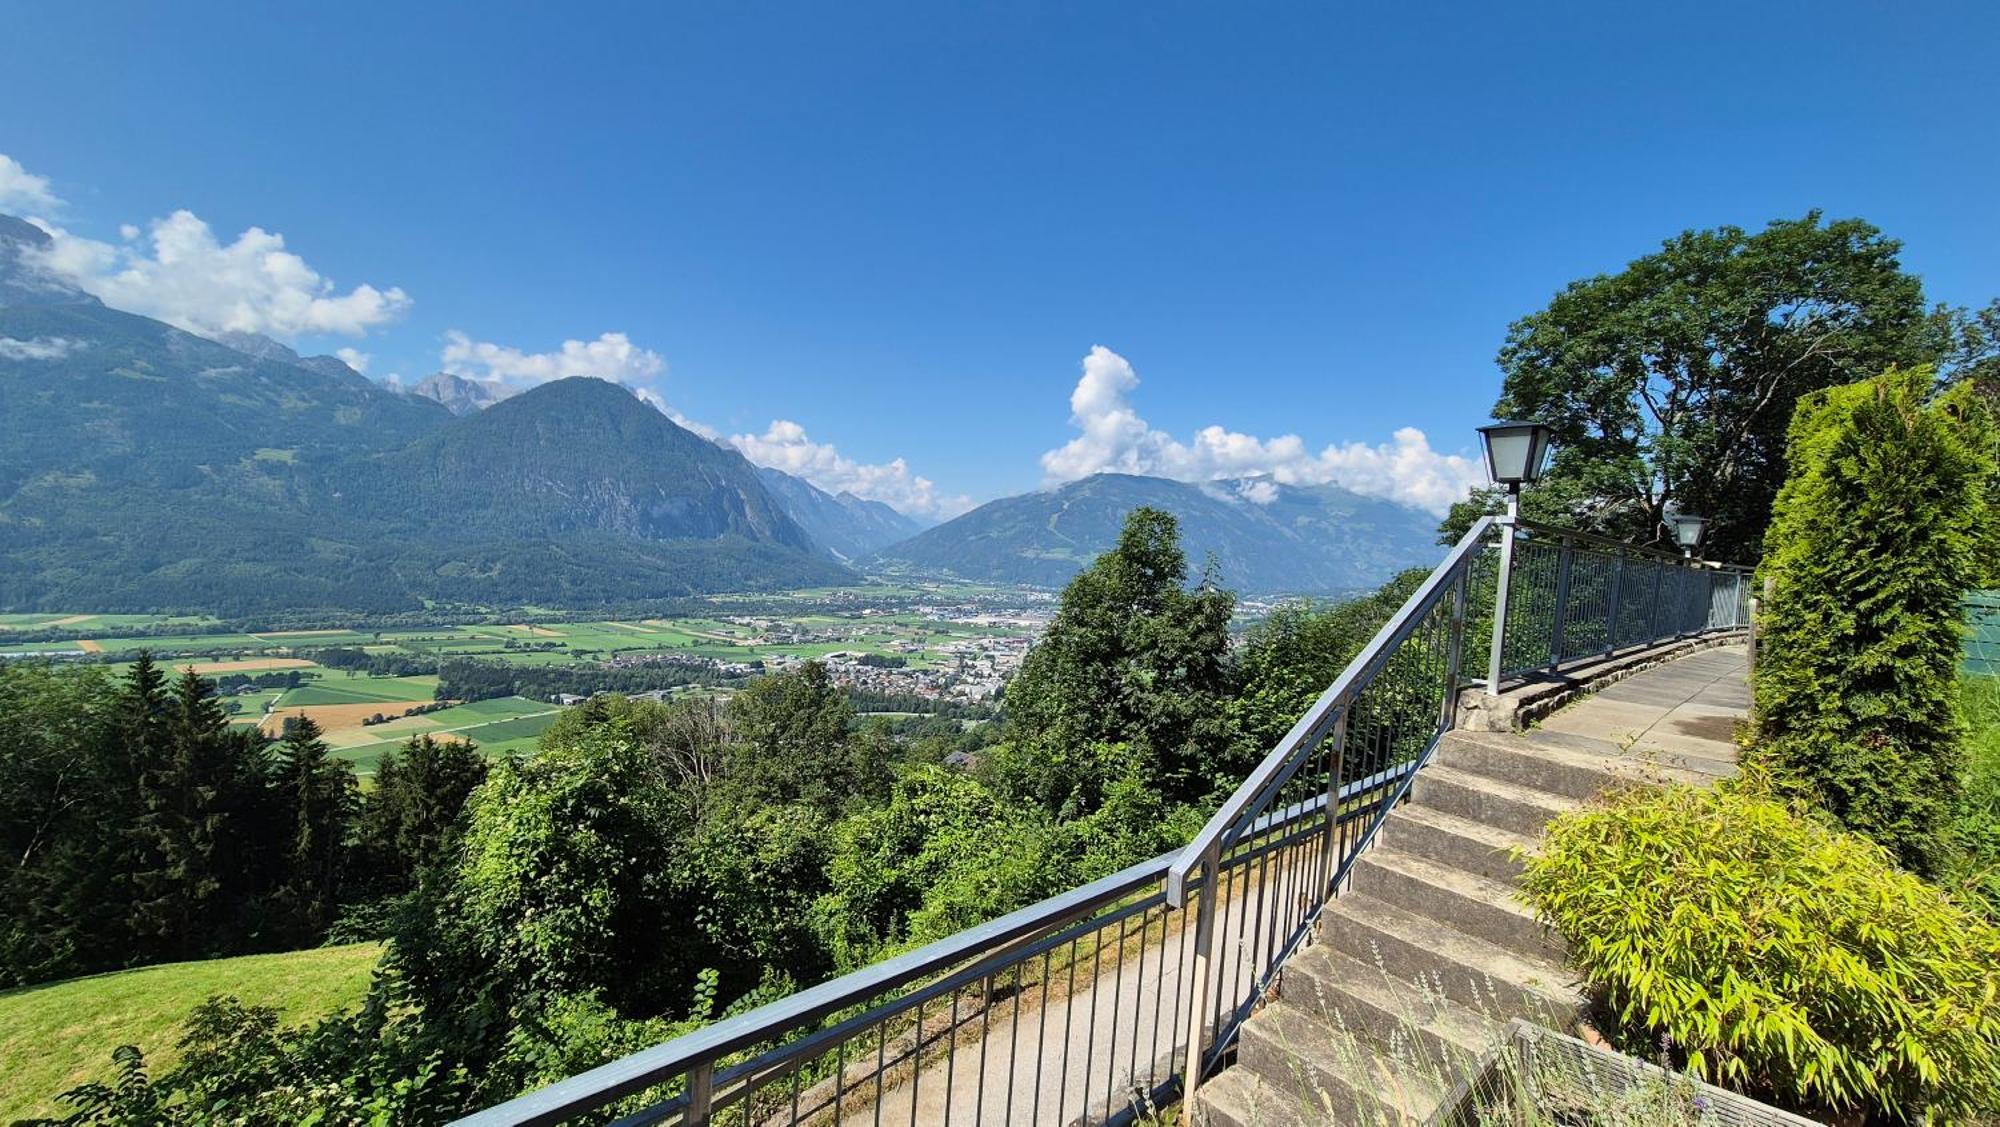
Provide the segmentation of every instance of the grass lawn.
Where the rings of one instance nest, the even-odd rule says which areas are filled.
[[[180,1023],[191,1008],[214,995],[235,995],[247,1005],[276,1005],[289,1023],[302,1023],[356,1004],[362,999],[382,950],[379,944],[356,945],[166,965],[110,973],[0,993],[0,1123],[31,1116],[53,1116],[62,1110],[52,1097],[77,1084],[107,1078],[112,1074],[111,1050],[121,1044],[136,1044],[144,1051],[150,1073],[156,1075],[174,1060]]]

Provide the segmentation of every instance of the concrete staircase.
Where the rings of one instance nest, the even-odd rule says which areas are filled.
[[[1520,867],[1510,852],[1532,847],[1546,822],[1612,785],[1677,780],[1702,783],[1734,771],[1732,762],[1695,755],[1636,755],[1617,744],[1589,737],[1538,731],[1526,733],[1449,733],[1413,784],[1409,800],[1388,817],[1374,847],[1354,864],[1350,886],[1325,910],[1316,940],[1283,967],[1275,996],[1240,1029],[1235,1063],[1197,1089],[1192,1118],[1199,1127],[1288,1127],[1309,1124],[1411,1124],[1423,1122],[1474,1061],[1497,1043],[1508,1020],[1523,1016],[1561,1029],[1572,1022],[1583,1000],[1562,965],[1562,946],[1513,895]]]

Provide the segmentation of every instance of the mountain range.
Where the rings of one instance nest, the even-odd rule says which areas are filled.
[[[442,372],[407,391],[375,383],[334,356],[306,357],[254,333],[206,337],[108,307],[39,265],[49,237],[31,223],[0,218],[0,609],[197,610],[232,617],[321,610],[389,613],[428,605],[587,606],[714,591],[770,589],[857,582],[859,568],[1056,587],[1111,542],[1132,506],[1154,503],[1180,515],[1193,561],[1214,554],[1226,582],[1244,591],[1340,591],[1370,585],[1433,554],[1429,517],[1334,488],[1305,489],[1258,481],[1199,485],[1111,474],[989,504],[930,530],[895,509],[751,463],[733,448],[696,436],[619,385],[576,377],[505,395],[492,385]]]
[[[1222,585],[1252,594],[1331,594],[1374,587],[1399,570],[1436,562],[1436,519],[1422,512],[1332,486],[1290,486],[1261,477],[1194,484],[1150,477],[1101,472],[1051,490],[997,500],[880,551],[863,563],[870,570],[946,576],[981,582],[1056,587],[1117,540],[1126,513],[1143,504],[1176,514],[1190,566],[1199,569],[1212,559]]]

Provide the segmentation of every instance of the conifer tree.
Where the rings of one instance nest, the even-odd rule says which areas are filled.
[[[183,959],[232,949],[245,929],[238,913],[254,896],[249,877],[267,864],[264,850],[230,848],[256,840],[249,823],[260,813],[263,740],[254,732],[232,732],[211,684],[188,669],[175,682],[166,700],[163,747],[139,780],[140,815],[134,833],[145,855],[135,874],[134,926],[160,959]]]
[[[1762,618],[1755,680],[1758,740],[1747,761],[1770,770],[1778,785],[1821,806],[1845,827],[1886,845],[1904,865],[1926,876],[1940,871],[1947,857],[1945,822],[1960,789],[1963,769],[1956,678],[1961,646],[1960,600],[1988,566],[1979,556],[1989,523],[1989,483],[1996,472],[1992,424],[1970,388],[1962,385],[1936,395],[1929,370],[1919,368],[1817,393],[1803,399],[1789,431],[1791,474],[1778,498],[1763,574],[1774,582]]]
[[[288,944],[296,946],[318,941],[335,918],[342,882],[346,874],[349,838],[357,808],[357,790],[350,763],[332,757],[316,722],[302,714],[289,729],[277,748],[272,783],[281,836],[276,843],[284,854],[283,881],[277,897]]]

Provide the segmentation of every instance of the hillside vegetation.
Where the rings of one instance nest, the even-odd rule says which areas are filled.
[[[54,1115],[60,1110],[52,1095],[104,1073],[104,1045],[137,1044],[155,1066],[170,1066],[178,1057],[179,1028],[191,1008],[213,996],[233,995],[248,1005],[274,1006],[288,1023],[305,1024],[361,1002],[382,952],[382,944],[365,943],[300,951],[161,965],[92,976],[0,994],[0,1123],[26,1117]]]

